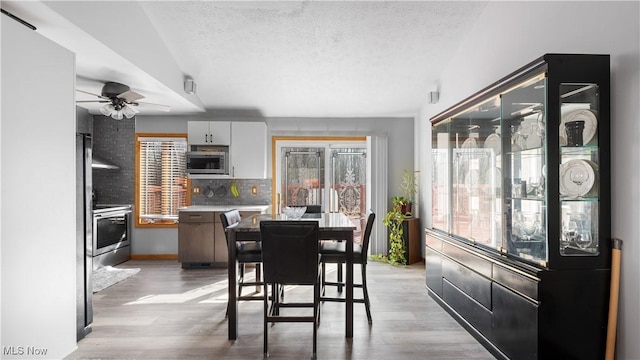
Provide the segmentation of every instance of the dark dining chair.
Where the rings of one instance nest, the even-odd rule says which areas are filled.
[[[236,242],[236,261],[238,265],[238,300],[262,300],[264,296],[260,296],[252,295],[242,296],[242,291],[243,287],[253,286],[258,288],[263,285],[261,273],[262,253],[262,246],[260,242]],[[240,222],[241,218],[238,210],[232,210],[219,214],[225,233],[227,244],[229,247],[229,236],[227,230]],[[255,264],[255,281],[245,281],[245,264]],[[228,311],[229,305],[227,305],[227,312],[225,318],[228,316]]]
[[[323,241],[320,248],[321,262],[321,301],[330,301],[345,302],[345,297],[333,297],[325,296],[325,286],[336,286],[340,289],[346,285],[338,275],[338,280],[334,282],[326,281],[326,263],[337,264],[339,270],[345,262],[346,264],[346,242],[342,241]],[[363,292],[363,298],[358,299],[354,298],[354,303],[364,303],[369,324],[373,323],[370,308],[370,304],[367,286],[366,275],[367,256],[371,233],[376,213],[370,212],[367,218],[367,222],[362,240],[362,244],[353,244],[353,264],[360,264],[362,283],[352,285],[356,288],[362,288]]]
[[[321,209],[321,205],[292,205],[288,207],[306,207],[305,215],[306,214],[317,214],[317,215],[321,214],[322,210]],[[303,217],[305,217],[304,214]]]
[[[268,324],[280,322],[308,322],[313,323],[313,347],[312,358],[316,358],[317,350],[317,331],[319,320],[320,287],[319,270],[319,223],[315,221],[260,221],[260,231],[262,244],[264,287],[265,294],[269,284],[279,288],[288,285],[313,286],[313,301],[299,302],[286,302],[278,296],[271,297],[271,306],[269,306],[269,297],[264,298],[264,358],[268,357]],[[286,308],[313,308],[313,313],[309,315],[295,312],[296,315],[284,315]],[[279,293],[280,289],[276,289],[273,293]]]

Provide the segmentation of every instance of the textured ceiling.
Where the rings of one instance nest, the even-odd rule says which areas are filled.
[[[136,3],[143,11],[130,13],[150,24],[172,58],[173,63],[183,76],[192,77],[197,83],[197,99],[203,107],[182,107],[178,104],[174,105],[175,112],[208,111],[246,112],[269,117],[302,117],[415,116],[425,102],[427,93],[437,88],[438,77],[485,6],[487,2],[453,1],[364,2],[324,1],[230,1],[150,1]],[[112,68],[113,61],[102,63],[95,53],[84,55],[81,44],[75,39],[69,47],[77,53],[79,85],[111,80],[114,73],[127,80],[132,89],[149,94],[179,91],[139,62],[125,70]],[[108,44],[109,28],[99,30],[97,35],[86,30],[92,21],[78,17],[83,14],[88,18],[92,12],[90,2],[71,2],[66,6],[51,6],[81,31],[75,31],[85,36],[90,33],[97,42],[129,59],[136,59],[135,51],[142,53],[150,49],[143,34],[131,33],[126,41],[136,45],[124,48],[124,44]],[[157,95],[153,102],[175,103],[175,94]],[[123,2],[97,2],[101,7],[96,13],[105,13],[105,6],[124,6]],[[15,10],[28,16],[30,10],[14,1],[9,1]],[[158,55],[157,62],[167,61],[166,57]],[[112,31],[119,30],[116,19]],[[68,15],[75,8],[79,14]]]
[[[255,108],[266,116],[363,116],[414,115],[425,101],[427,92],[436,88],[437,77],[480,12],[483,4],[464,2],[204,2],[197,3],[160,2],[144,3],[143,7],[181,68],[189,73],[198,83],[198,92],[206,108]]]

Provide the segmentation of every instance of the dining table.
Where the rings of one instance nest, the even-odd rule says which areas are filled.
[[[260,241],[260,222],[264,220],[293,220],[284,214],[256,214],[242,219],[235,225],[227,228],[229,241],[228,246],[228,299],[229,303],[228,312],[228,340],[237,340],[238,332],[238,282],[236,258],[236,242]],[[345,302],[346,309],[345,314],[345,335],[347,339],[353,337],[353,240],[356,227],[347,215],[340,213],[322,213],[318,214],[305,214],[300,220],[316,220],[319,224],[319,240],[335,240],[346,241]]]

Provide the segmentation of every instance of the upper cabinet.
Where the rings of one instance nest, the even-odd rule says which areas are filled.
[[[207,177],[224,177],[266,179],[267,159],[267,127],[265,122],[215,121],[188,121],[188,135],[189,145],[229,146],[229,175],[203,175]]]
[[[231,123],[227,121],[188,121],[188,140],[190,145],[222,145],[229,146],[231,141]]]
[[[543,269],[591,269],[607,267],[610,255],[609,103],[609,55],[591,55],[547,54],[448,110],[432,118],[432,192],[432,223],[434,230],[487,253]]]
[[[267,130],[265,122],[233,122],[231,129],[230,161],[231,165],[230,173],[232,177],[239,178],[257,178],[262,179],[266,178]]]

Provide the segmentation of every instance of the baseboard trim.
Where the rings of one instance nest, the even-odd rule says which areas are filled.
[[[131,260],[176,260],[178,259],[178,255],[176,254],[131,254],[130,257]]]

